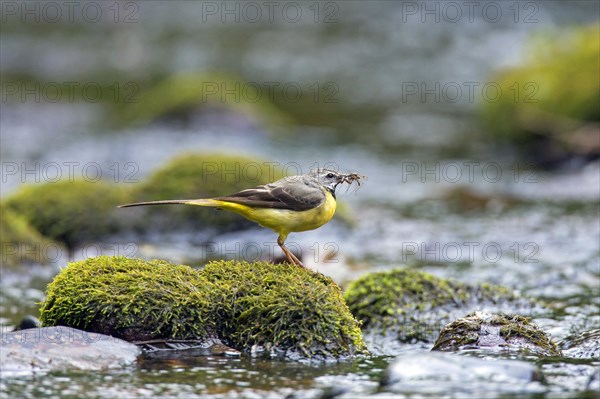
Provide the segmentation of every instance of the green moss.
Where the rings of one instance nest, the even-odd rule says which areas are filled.
[[[464,347],[492,350],[505,349],[515,349],[524,350],[535,354],[547,356],[559,356],[560,352],[557,346],[544,331],[531,322],[529,318],[518,315],[494,314],[474,312],[449,324],[444,327],[431,350],[451,351],[458,350]]]
[[[119,186],[102,181],[95,182],[79,180],[24,186],[17,192],[6,200],[4,206],[22,216],[36,229],[43,235],[50,238],[64,243],[69,247],[99,239],[117,231],[120,227],[115,211],[115,206],[128,201],[127,192]]]
[[[440,325],[449,321],[453,314],[462,314],[474,307],[504,307],[508,304],[512,308],[533,307],[533,302],[519,297],[506,288],[488,284],[473,286],[456,281],[439,278],[427,273],[409,269],[396,269],[388,271],[368,274],[350,284],[344,296],[353,315],[362,322],[365,330],[376,334],[385,335],[391,333],[396,334],[399,341],[406,342],[420,341],[429,342],[433,341],[439,331]]]
[[[211,287],[198,272],[187,266],[177,266],[164,261],[146,261],[121,257],[111,257],[103,256],[71,263],[57,275],[47,288],[46,299],[40,310],[40,319],[44,326],[64,325],[89,331],[106,334],[129,340],[142,340],[166,337],[177,339],[204,339],[211,335],[211,318],[208,312],[211,292]]]
[[[167,118],[186,120],[198,109],[205,107],[221,107],[244,115],[268,128],[286,127],[289,123],[288,117],[272,104],[265,88],[260,88],[239,78],[221,73],[187,73],[172,76],[145,90],[135,96],[135,101],[115,109],[115,113],[122,124],[145,123]]]
[[[345,298],[353,314],[364,323],[365,327],[377,324],[385,327],[397,324],[399,320],[416,312],[425,312],[433,308],[448,304],[464,303],[469,296],[466,285],[460,283],[438,278],[426,273],[407,269],[396,269],[394,270],[368,274],[351,283],[345,294]]]
[[[457,320],[446,326],[444,328],[435,342],[432,350],[455,350],[462,347],[475,346],[478,341],[483,320],[466,317]]]
[[[510,343],[518,342],[521,346],[536,348],[542,348],[551,355],[560,355],[557,345],[549,339],[549,336],[535,324],[531,323],[530,318],[517,315],[500,315],[491,321],[492,325],[501,325],[500,332],[500,336]]]
[[[488,131],[494,135],[522,144],[539,141],[542,137],[567,150],[576,152],[583,150],[580,146],[581,139],[575,135],[579,127],[588,122],[600,122],[600,79],[598,75],[600,56],[600,24],[552,32],[546,32],[533,41],[529,53],[529,60],[522,66],[500,71],[489,79],[498,84],[502,94],[497,101],[484,101],[482,109],[482,116]]]
[[[57,258],[63,252],[63,247],[59,244],[42,235],[23,217],[10,210],[3,203],[0,207],[0,245],[2,249],[2,255],[1,264],[4,266],[15,267],[25,263],[31,263],[46,264]]]
[[[217,286],[223,293],[225,300],[220,306],[220,315],[219,319],[223,321],[222,330],[224,342],[242,350],[249,351],[253,345],[271,347],[275,350],[286,350],[304,357],[338,357],[365,350],[358,322],[354,319],[344,301],[339,287],[329,278],[317,273],[289,264],[274,264],[258,262],[252,264],[220,261],[211,263],[204,269],[203,273],[209,281]]]
[[[45,326],[62,325],[113,335],[130,340],[163,339],[203,339],[214,337],[239,350],[251,351],[253,347],[262,347],[272,352],[294,357],[322,358],[341,357],[365,351],[358,322],[352,316],[344,301],[339,287],[330,279],[309,270],[286,264],[231,262],[211,262],[204,269],[197,271],[186,266],[177,266],[161,261],[145,261],[120,257],[99,257],[69,264],[48,287],[46,300],[42,305],[40,317]]]
[[[257,185],[269,183],[282,177],[282,170],[273,163],[260,159],[243,156],[206,153],[187,153],[176,157],[155,172],[137,188],[133,195],[137,201],[146,201],[176,199],[208,198],[231,194]],[[219,229],[244,228],[256,225],[235,213],[197,207],[178,205],[167,205],[144,208],[158,227],[179,229],[183,226],[198,228],[199,224],[205,227],[215,227]]]

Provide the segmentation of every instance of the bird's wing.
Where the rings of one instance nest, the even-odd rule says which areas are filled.
[[[287,209],[297,211],[303,211],[312,209],[322,204],[325,199],[325,194],[321,188],[317,185],[309,185],[302,179],[291,179],[282,179],[276,182],[251,189],[247,189],[231,195],[215,198],[217,200],[232,202],[253,207],[261,207],[279,209]]]

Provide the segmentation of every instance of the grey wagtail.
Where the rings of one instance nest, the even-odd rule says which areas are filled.
[[[166,200],[126,204],[118,207],[126,207],[168,204],[181,204],[213,207],[235,212],[255,222],[264,227],[274,230],[278,235],[277,242],[289,261],[299,266],[304,267],[302,263],[284,244],[289,232],[300,232],[316,229],[327,223],[334,215],[336,208],[335,190],[339,184],[357,182],[360,187],[360,178],[366,178],[355,173],[345,174],[326,169],[316,169],[304,175],[286,177],[271,183],[244,190],[230,195],[208,199]]]

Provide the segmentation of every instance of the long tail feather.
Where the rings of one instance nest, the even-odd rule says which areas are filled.
[[[122,208],[140,206],[154,205],[175,204],[183,204],[205,206],[219,206],[219,203],[217,201],[210,199],[197,199],[193,200],[164,200],[156,201],[142,202],[119,205],[118,208]]]

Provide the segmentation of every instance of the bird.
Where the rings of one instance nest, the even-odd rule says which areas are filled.
[[[277,242],[289,262],[301,267],[305,267],[302,263],[285,245],[285,241],[289,233],[307,231],[317,229],[331,220],[336,210],[336,187],[344,182],[351,185],[355,180],[360,187],[360,179],[367,177],[352,173],[342,173],[329,169],[315,169],[306,174],[285,177],[274,182],[243,190],[233,194],[219,197],[200,199],[165,200],[132,203],[117,206],[121,208],[155,205],[176,204],[192,205],[217,208],[237,213],[265,228],[269,228],[278,234]]]

